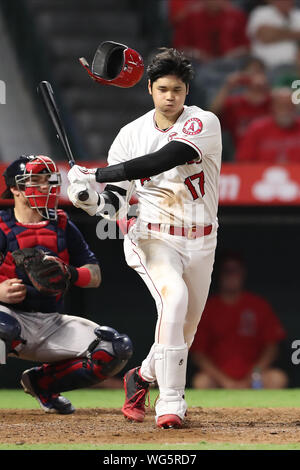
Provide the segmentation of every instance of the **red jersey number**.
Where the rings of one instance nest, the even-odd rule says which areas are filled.
[[[194,201],[200,197],[199,195],[199,191],[202,197],[203,197],[205,193],[204,184],[204,172],[202,171],[199,173],[197,173],[193,175],[186,178],[184,182],[188,188],[192,195]],[[198,183],[197,185],[197,181],[198,179]]]

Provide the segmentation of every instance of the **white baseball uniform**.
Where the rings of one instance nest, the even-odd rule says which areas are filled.
[[[160,398],[156,405],[156,415],[175,413],[183,419],[186,409],[186,403],[182,397],[184,393],[188,349],[191,345],[207,299],[211,280],[217,237],[218,184],[221,162],[222,145],[219,119],[212,113],[195,106],[184,106],[184,110],[173,126],[165,130],[158,129],[155,122],[155,110],[152,110],[121,129],[109,151],[108,164],[112,165],[157,151],[173,140],[184,143],[195,149],[198,155],[196,159],[152,177],[135,181],[135,189],[138,200],[138,215],[136,223],[131,227],[124,241],[124,250],[127,263],[141,276],[155,300],[158,316],[154,343],[141,368],[141,377],[151,382],[157,380],[160,391]],[[113,184],[126,190],[130,189],[130,182],[127,181]]]

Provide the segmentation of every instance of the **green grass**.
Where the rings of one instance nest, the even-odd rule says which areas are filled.
[[[300,389],[288,389],[286,390],[200,390],[186,390],[186,397],[189,407],[300,407]],[[123,405],[124,395],[123,390],[87,389],[63,393],[70,399],[76,408],[119,408]],[[21,390],[8,390],[2,389],[0,392],[0,408],[4,409],[8,408],[21,409],[39,409],[37,402],[31,396],[27,395]],[[158,392],[155,388],[150,392],[151,398],[151,404],[153,404]]]
[[[231,407],[296,407],[300,408],[300,389],[288,389],[286,390],[204,390],[186,390],[186,397],[189,407],[212,407],[216,408]],[[300,450],[300,443],[292,443],[283,445],[267,444],[251,444],[213,443],[202,441],[197,443],[186,444],[150,444],[122,445],[118,444],[101,446],[90,444],[57,444],[41,445],[35,444],[31,445],[25,444],[0,444],[0,450],[126,450],[241,450]],[[72,402],[76,408],[121,408],[124,398],[123,390],[87,389],[64,393]],[[1,389],[0,394],[0,409],[40,409],[37,403],[31,396],[27,395],[21,390],[9,390]],[[158,393],[157,388],[150,392],[152,407]]]

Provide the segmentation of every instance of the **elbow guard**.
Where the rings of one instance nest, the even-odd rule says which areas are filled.
[[[126,191],[116,186],[111,185],[107,185],[105,189],[101,194],[102,198],[102,203],[101,203],[97,212],[97,215],[100,215],[106,219],[114,221],[118,219],[122,210],[126,205]]]

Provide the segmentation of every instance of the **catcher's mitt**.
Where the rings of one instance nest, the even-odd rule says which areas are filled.
[[[36,248],[26,248],[15,250],[12,254],[16,267],[26,273],[35,288],[43,294],[52,295],[57,295],[62,294],[69,288],[71,277],[71,273],[68,266],[61,260],[57,257],[46,254],[43,250]]]

